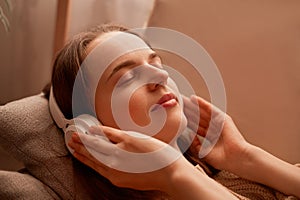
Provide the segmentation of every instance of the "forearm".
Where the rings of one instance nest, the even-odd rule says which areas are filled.
[[[212,200],[219,199],[238,199],[222,186],[207,176],[208,175],[203,174],[192,166],[193,167],[186,167],[189,169],[183,169],[178,171],[174,173],[170,180],[170,184],[167,191],[174,199],[179,200],[185,199],[194,200],[199,200],[203,199],[207,200],[212,199]]]
[[[300,169],[297,167],[279,159],[267,152],[258,147],[252,146],[249,150],[248,154],[239,161],[240,162],[235,169],[231,170],[234,173],[241,177],[269,186],[282,192],[288,195],[292,195],[300,197]]]

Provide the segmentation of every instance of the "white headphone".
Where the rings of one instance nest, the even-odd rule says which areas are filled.
[[[67,145],[72,136],[73,133],[75,132],[83,134],[89,134],[88,130],[90,126],[95,126],[100,125],[100,122],[94,117],[88,114],[84,114],[77,116],[77,117],[70,120],[65,118],[65,117],[61,111],[55,99],[52,86],[51,85],[49,100],[49,106],[52,117],[56,123],[58,127],[62,129],[64,131],[65,137],[65,142],[67,147],[72,154],[73,150]]]

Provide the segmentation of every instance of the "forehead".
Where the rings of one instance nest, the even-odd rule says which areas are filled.
[[[112,64],[120,61],[126,59],[138,58],[138,55],[144,57],[141,55],[148,55],[153,52],[146,42],[138,36],[130,33],[124,32],[116,31],[114,32],[104,33],[93,41],[91,43],[88,48],[88,53],[84,63],[87,67],[87,71],[90,76],[88,77],[91,78],[95,77],[95,71],[100,73],[96,73],[101,75]]]
[[[89,54],[93,49],[99,45],[104,41],[110,38],[111,37],[112,37],[117,33],[119,32],[117,31],[113,32],[104,33],[98,36],[97,38],[90,42],[90,43],[87,47],[87,54]]]
[[[136,35],[131,33],[118,31],[111,31],[113,32],[104,33],[99,36],[88,45],[87,50],[87,60],[89,60],[89,63],[93,62],[101,68],[105,70],[111,64],[117,61],[127,59],[132,57],[136,55],[148,54],[153,52],[149,46],[143,39]]]
[[[132,51],[137,46],[142,46],[150,48],[146,42],[138,36],[130,33],[118,31],[111,31],[113,32],[104,33],[100,35],[90,43],[87,47],[87,54],[91,53],[94,49],[99,47],[100,46],[106,46],[106,48],[110,46],[113,46],[113,48],[110,48],[111,53],[113,53],[112,49],[116,50],[119,49],[124,49],[124,51],[129,51],[132,47]],[[104,47],[103,50],[105,50]]]

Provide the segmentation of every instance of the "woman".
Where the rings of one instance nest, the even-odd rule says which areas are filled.
[[[151,199],[160,198],[187,199],[232,199],[245,198],[221,186],[202,171],[196,168],[181,155],[170,164],[158,170],[141,173],[136,173],[120,171],[107,166],[94,157],[86,148],[103,154],[107,153],[110,161],[118,161],[124,158],[118,154],[108,153],[105,145],[109,145],[109,149],[122,149],[130,152],[139,153],[152,152],[164,147],[168,143],[178,150],[176,142],[177,135],[181,132],[186,123],[199,135],[205,136],[211,120],[215,120],[213,112],[222,115],[221,111],[199,97],[184,98],[185,106],[183,111],[177,94],[169,83],[169,78],[167,72],[163,70],[160,57],[148,46],[144,48],[124,54],[111,62],[101,75],[94,90],[95,95],[90,98],[86,111],[95,108],[95,115],[104,126],[91,128],[90,132],[94,134],[105,134],[110,141],[104,145],[103,141],[96,140],[94,136],[74,134],[68,145],[74,150],[74,157],[108,179],[115,185],[120,187],[152,192],[141,192],[129,189],[128,198],[147,198]],[[230,117],[226,115],[224,125],[219,140],[211,151],[203,160],[216,169],[229,171],[239,176],[274,188],[286,194],[300,197],[300,170],[289,164],[246,142],[234,124]],[[121,26],[105,25],[92,31],[79,35],[66,46],[59,54],[54,64],[52,79],[53,92],[59,107],[67,118],[72,119],[72,99],[73,87],[78,70],[86,57],[91,54],[98,46],[115,37],[119,33],[127,30]],[[153,137],[147,140],[131,136],[122,131],[117,121],[115,121],[114,108],[110,105],[114,97],[127,99],[131,119],[137,127],[126,127]],[[154,135],[143,128],[137,129],[152,124],[154,114],[162,110],[165,112],[163,127]],[[200,141],[196,136],[189,150],[193,160],[199,163],[198,155],[201,145]],[[102,52],[109,52],[114,51],[127,52],[117,43],[108,43]],[[150,79],[134,87],[137,76],[142,79]],[[153,162],[158,161],[162,158],[168,158],[168,154],[161,153]],[[195,120],[199,114],[194,112],[199,107],[201,115],[200,121]],[[136,40],[141,40],[138,36],[127,33]],[[119,199],[118,194],[107,199]],[[114,49],[108,49],[113,45]],[[120,120],[126,120],[126,116]]]

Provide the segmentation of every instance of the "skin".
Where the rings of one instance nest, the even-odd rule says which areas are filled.
[[[94,137],[89,135],[83,135],[79,137],[78,134],[74,134],[69,145],[75,151],[73,155],[79,160],[107,178],[114,184],[120,187],[127,187],[140,190],[148,190],[152,189],[166,192],[176,199],[237,199],[223,187],[207,176],[197,170],[182,156],[170,165],[158,170],[146,173],[129,173],[118,171],[103,164],[93,157],[86,149],[82,142],[84,140],[85,145],[95,142]],[[224,115],[223,128],[220,137],[214,147],[204,159],[209,164],[218,169],[229,171],[241,177],[267,185],[289,195],[300,197],[300,169],[279,159],[265,151],[247,142],[235,125],[231,117],[226,114]],[[163,136],[158,136],[149,140],[145,140],[130,136],[118,128],[110,116],[107,120],[100,116],[109,116],[110,112],[100,109],[98,113],[101,119],[110,126],[95,127],[90,131],[95,134],[100,134],[104,133],[115,146],[122,149],[138,153],[142,153],[154,151],[163,146]],[[205,136],[209,127],[209,122],[220,123],[211,114],[223,115],[224,113],[200,97],[194,96],[190,98],[184,98],[185,107],[184,112],[188,120],[188,126],[201,136]],[[157,102],[157,98],[147,87],[141,89],[141,93],[137,97],[133,97],[133,106],[142,105],[149,110],[149,104],[137,98],[140,95],[148,95],[150,103]],[[164,128],[165,133],[172,132],[171,124],[176,123],[178,119],[175,114],[180,112],[175,108],[168,110],[168,127]],[[202,142],[195,138],[189,150],[197,157]],[[103,103],[110,100],[111,90],[115,84],[113,84],[105,89],[105,85],[100,87],[107,92],[105,93],[106,98],[96,100]],[[145,110],[141,109],[137,114],[142,120],[135,119],[137,123],[143,124],[148,122]],[[201,117],[199,122],[195,121],[197,113],[195,113],[195,107],[199,108]],[[146,56],[140,56],[141,60],[150,63]],[[156,159],[158,160],[169,155],[161,155]],[[96,146],[95,150],[101,150],[101,146]],[[154,91],[164,91],[162,87]],[[114,153],[108,156],[117,157]],[[137,104],[140,100],[143,104]],[[170,114],[175,115],[173,119]],[[134,119],[134,111],[132,115]],[[144,117],[141,116],[144,112]]]
[[[109,65],[103,74],[99,81],[95,97],[95,108],[98,119],[105,125],[119,129],[119,128],[114,119],[111,108],[111,101],[112,93],[119,79],[127,72],[135,67],[141,66],[146,68],[148,67],[149,73],[155,74],[161,82],[166,82],[169,76],[167,72],[162,67],[162,63],[160,57],[150,48],[148,49],[131,52],[121,56]],[[149,83],[141,87],[134,92],[130,99],[129,106],[129,110],[133,121],[140,126],[145,126],[150,123],[149,111],[152,106],[157,103],[162,96],[167,93],[172,92],[168,86],[164,84]],[[182,119],[183,112],[177,101],[175,106],[165,108],[167,115],[166,123],[162,129],[154,137],[169,144],[175,138]],[[98,45],[104,40],[114,36],[118,32],[112,32],[102,35],[92,42],[87,50],[89,54],[93,48]],[[119,65],[123,65],[122,68],[115,72]]]
[[[210,152],[204,159],[207,162],[218,169],[229,171],[239,176],[271,187],[289,195],[300,197],[300,168],[283,161],[260,148],[248,143],[244,138],[234,123],[231,117],[226,114],[223,128],[221,135],[213,149]],[[205,121],[215,120],[211,116],[211,112],[221,113],[221,111],[208,102],[201,98],[196,96],[192,96],[191,99],[185,98],[185,112],[189,121],[189,125],[191,128],[195,127],[193,114],[192,110],[194,105],[198,106],[201,111],[204,122]],[[207,123],[204,123],[200,120],[198,129],[193,130],[204,137],[208,128]],[[196,154],[200,149],[201,143],[196,137],[191,146],[191,150]]]

